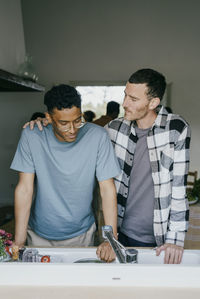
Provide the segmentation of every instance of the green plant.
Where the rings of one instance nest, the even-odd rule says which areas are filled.
[[[195,200],[197,197],[199,200],[200,196],[200,179],[199,179],[195,181],[193,188],[191,188],[187,189],[187,196],[189,201]]]
[[[195,181],[194,186],[192,190],[193,197],[194,196],[195,196],[199,198],[200,196],[200,179],[199,179]]]
[[[6,249],[12,245],[12,234],[5,231],[6,230],[0,229],[0,257],[5,257],[6,255]]]
[[[5,257],[6,256],[4,243],[1,237],[0,238],[0,258],[1,256]]]

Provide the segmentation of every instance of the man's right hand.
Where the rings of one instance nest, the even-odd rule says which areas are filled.
[[[37,125],[39,130],[41,131],[43,130],[43,126],[47,126],[48,124],[48,120],[45,118],[41,118],[39,117],[35,120],[33,120],[28,122],[24,124],[23,128],[25,128],[29,126],[32,131],[34,127],[36,125]]]
[[[97,256],[102,260],[106,261],[108,263],[113,261],[114,259],[115,261],[116,256],[110,244],[108,243],[110,242],[105,241],[99,245],[96,252]]]

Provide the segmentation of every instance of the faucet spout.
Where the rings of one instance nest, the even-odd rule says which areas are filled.
[[[120,263],[125,263],[125,249],[122,244],[119,243],[115,238],[113,234],[112,226],[109,226],[107,225],[102,227],[102,234],[103,238],[107,239],[109,242],[117,257]]]
[[[125,250],[127,249],[117,240],[115,238],[113,234],[113,231],[112,226],[106,225],[102,227],[102,235],[104,239],[108,240],[113,250],[114,251],[119,262],[120,263],[136,263],[137,261],[137,255],[138,251],[134,249]]]

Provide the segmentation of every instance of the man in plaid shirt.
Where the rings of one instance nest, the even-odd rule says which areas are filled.
[[[160,106],[160,102],[164,94],[166,86],[165,77],[161,74],[151,69],[142,69],[132,74],[129,79],[125,89],[125,95],[123,106],[125,113],[124,118],[115,119],[109,123],[106,127],[112,142],[122,170],[121,174],[115,178],[115,182],[118,196],[118,213],[119,241],[125,246],[157,246],[156,253],[158,256],[161,251],[165,250],[165,263],[180,263],[182,258],[185,234],[187,230],[189,217],[188,203],[186,196],[186,185],[189,162],[190,129],[187,123],[180,116],[173,114],[169,114],[164,107]]]

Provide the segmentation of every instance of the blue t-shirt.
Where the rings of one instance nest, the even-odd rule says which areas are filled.
[[[69,143],[60,141],[55,137],[51,124],[44,128],[42,132],[36,127],[32,131],[28,128],[23,130],[11,167],[11,168],[20,172],[29,173],[36,173],[36,194],[32,206],[29,222],[30,227],[40,236],[50,240],[62,240],[75,237],[87,231],[94,222],[94,217],[92,211],[91,205],[93,197],[93,190],[96,176],[98,181],[102,181],[116,176],[121,172],[110,140],[105,129],[90,123],[88,123],[79,130],[76,141]]]

